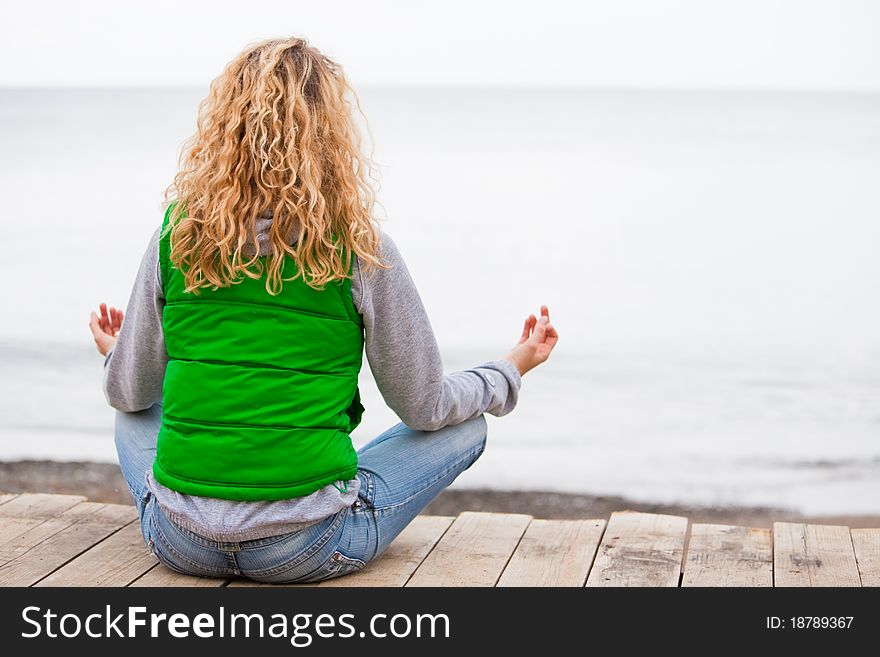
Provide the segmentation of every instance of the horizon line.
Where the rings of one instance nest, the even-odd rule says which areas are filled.
[[[356,86],[355,92],[387,91],[439,92],[446,91],[491,92],[536,92],[540,91],[563,92],[667,93],[697,93],[730,94],[752,93],[760,94],[849,95],[869,96],[880,95],[880,88],[852,88],[761,86],[722,86],[650,85],[489,85],[463,84],[396,84],[365,84]],[[181,91],[208,90],[209,84],[153,83],[138,84],[0,84],[0,92],[53,91],[99,91],[176,90]]]

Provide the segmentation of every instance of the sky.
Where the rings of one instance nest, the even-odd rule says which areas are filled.
[[[173,85],[206,86],[245,45],[265,37],[302,35],[344,66],[355,86],[420,86],[521,87],[562,86],[880,91],[880,2],[869,0],[614,0],[499,2],[472,0],[447,0],[432,3],[383,0],[156,0],[126,4],[117,0],[5,2],[0,10],[0,87]]]

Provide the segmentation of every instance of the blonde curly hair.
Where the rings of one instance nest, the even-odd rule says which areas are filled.
[[[272,216],[265,270],[267,292],[278,295],[285,280],[300,278],[314,289],[322,289],[329,281],[347,279],[353,255],[357,255],[363,268],[389,268],[380,258],[379,228],[373,217],[375,178],[371,161],[361,151],[360,136],[352,114],[358,102],[340,66],[299,37],[263,41],[246,49],[212,82],[208,97],[200,103],[197,132],[182,148],[179,170],[164,196],[170,207],[167,230],[171,230],[171,262],[184,273],[186,290],[197,294],[203,288],[216,289],[240,282],[243,275],[256,279],[265,274],[254,224],[262,217]],[[297,264],[295,276],[282,278],[285,256],[291,256]]]

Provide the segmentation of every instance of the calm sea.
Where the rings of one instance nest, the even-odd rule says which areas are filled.
[[[362,95],[382,173],[383,228],[394,237],[423,296],[449,372],[501,356],[515,341],[525,315],[547,302],[562,338],[551,362],[526,377],[516,412],[490,422],[490,449],[457,485],[612,494],[653,501],[786,506],[813,513],[880,511],[880,95],[843,95],[581,91],[365,90]],[[4,308],[0,336],[0,459],[114,460],[113,415],[100,389],[101,361],[90,342],[87,315],[101,300],[125,305],[143,249],[161,217],[161,193],[175,171],[179,143],[192,132],[201,89],[0,91],[0,211]],[[354,438],[360,444],[397,420],[384,405],[365,364],[362,382],[367,413]]]

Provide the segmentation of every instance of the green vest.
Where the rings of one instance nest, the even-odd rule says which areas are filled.
[[[166,212],[160,244],[160,264],[165,301],[162,324],[169,359],[164,377],[162,418],[152,474],[160,484],[185,494],[240,500],[278,500],[307,495],[335,481],[354,478],[358,461],[349,434],[359,424],[363,411],[357,386],[363,351],[363,321],[353,304],[350,279],[329,283],[322,291],[311,288],[301,278],[284,282],[282,292],[273,297],[265,290],[265,274],[259,279],[244,278],[240,283],[214,291],[203,288],[198,295],[185,292],[183,273],[170,262],[169,208]],[[283,273],[287,278],[297,271],[294,259],[286,256]]]

